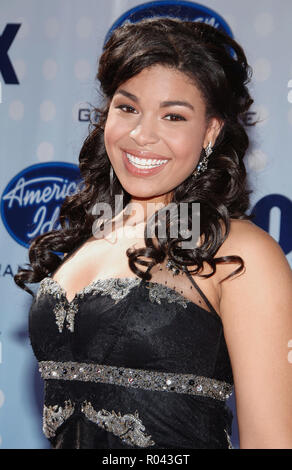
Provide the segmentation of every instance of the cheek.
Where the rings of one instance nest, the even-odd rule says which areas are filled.
[[[113,119],[109,118],[108,118],[105,126],[104,133],[104,140],[106,149],[110,148],[116,141],[118,137],[119,133],[119,128],[115,123]]]
[[[106,122],[104,132],[104,140],[106,148],[111,148],[114,144],[118,143],[121,138],[125,136],[129,131],[127,124],[119,119],[109,116]]]
[[[189,160],[192,161],[199,158],[201,151],[204,139],[204,135],[196,130],[193,129],[189,132],[179,132],[170,134],[171,137],[168,138],[169,145],[171,148],[177,159],[187,161]]]

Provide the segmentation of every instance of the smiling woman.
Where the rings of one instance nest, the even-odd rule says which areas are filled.
[[[165,202],[165,194],[173,190],[186,179],[196,169],[202,148],[206,148],[208,144],[213,145],[220,131],[221,123],[218,118],[213,117],[207,120],[204,101],[200,91],[186,75],[169,67],[156,65],[147,68],[124,83],[122,88],[118,88],[111,102],[105,127],[105,147],[115,172],[119,176],[119,180],[127,192],[132,195],[132,200],[143,197],[148,198],[160,193],[161,202]]]
[[[249,142],[243,119],[252,102],[247,86],[250,70],[243,50],[234,40],[212,27],[204,24],[159,18],[122,25],[111,34],[100,59],[98,75],[104,100],[80,153],[79,164],[84,186],[74,195],[67,198],[60,211],[61,228],[36,237],[29,250],[30,267],[15,274],[15,283],[32,294],[24,282],[41,282],[29,313],[30,340],[45,384],[43,429],[53,448],[134,449],[138,448],[187,449],[231,448],[232,413],[225,402],[235,388],[241,448],[292,447],[291,365],[287,360],[287,345],[292,337],[292,281],[291,270],[279,245],[267,234],[252,223],[248,214],[249,196],[244,159]],[[193,208],[200,203],[200,231],[192,248],[183,248],[183,241],[193,237],[189,230],[197,216]],[[143,231],[130,238],[120,231],[120,224]],[[115,222],[110,236],[101,230],[108,221]],[[113,218],[111,212],[120,196],[122,201]],[[54,252],[67,252],[63,260]],[[137,209],[134,215],[127,210],[135,205]]]

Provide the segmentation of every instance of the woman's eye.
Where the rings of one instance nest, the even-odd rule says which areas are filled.
[[[124,104],[116,106],[116,109],[120,109],[124,112],[129,113],[135,112],[136,111],[135,108],[129,105],[125,105]]]
[[[173,114],[173,113],[171,114],[167,114],[169,115],[165,116],[165,119],[171,121],[186,121],[186,119],[182,116],[178,114]]]

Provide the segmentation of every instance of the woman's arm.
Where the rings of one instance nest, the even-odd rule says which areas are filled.
[[[282,250],[272,237],[251,222],[233,223],[226,249],[227,254],[239,254],[245,262],[246,268],[244,273],[222,283],[221,288],[220,313],[224,328],[224,332],[230,356],[234,377],[240,440],[240,448],[292,448],[292,365],[288,357],[288,342],[292,340],[292,272]],[[235,264],[226,269],[222,278],[234,270]]]

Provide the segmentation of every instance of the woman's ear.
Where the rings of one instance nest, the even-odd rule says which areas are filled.
[[[204,143],[204,148],[206,148],[210,141],[212,147],[214,146],[217,138],[220,133],[221,129],[223,128],[224,122],[225,121],[218,119],[220,118],[212,117],[209,121],[205,136]]]

